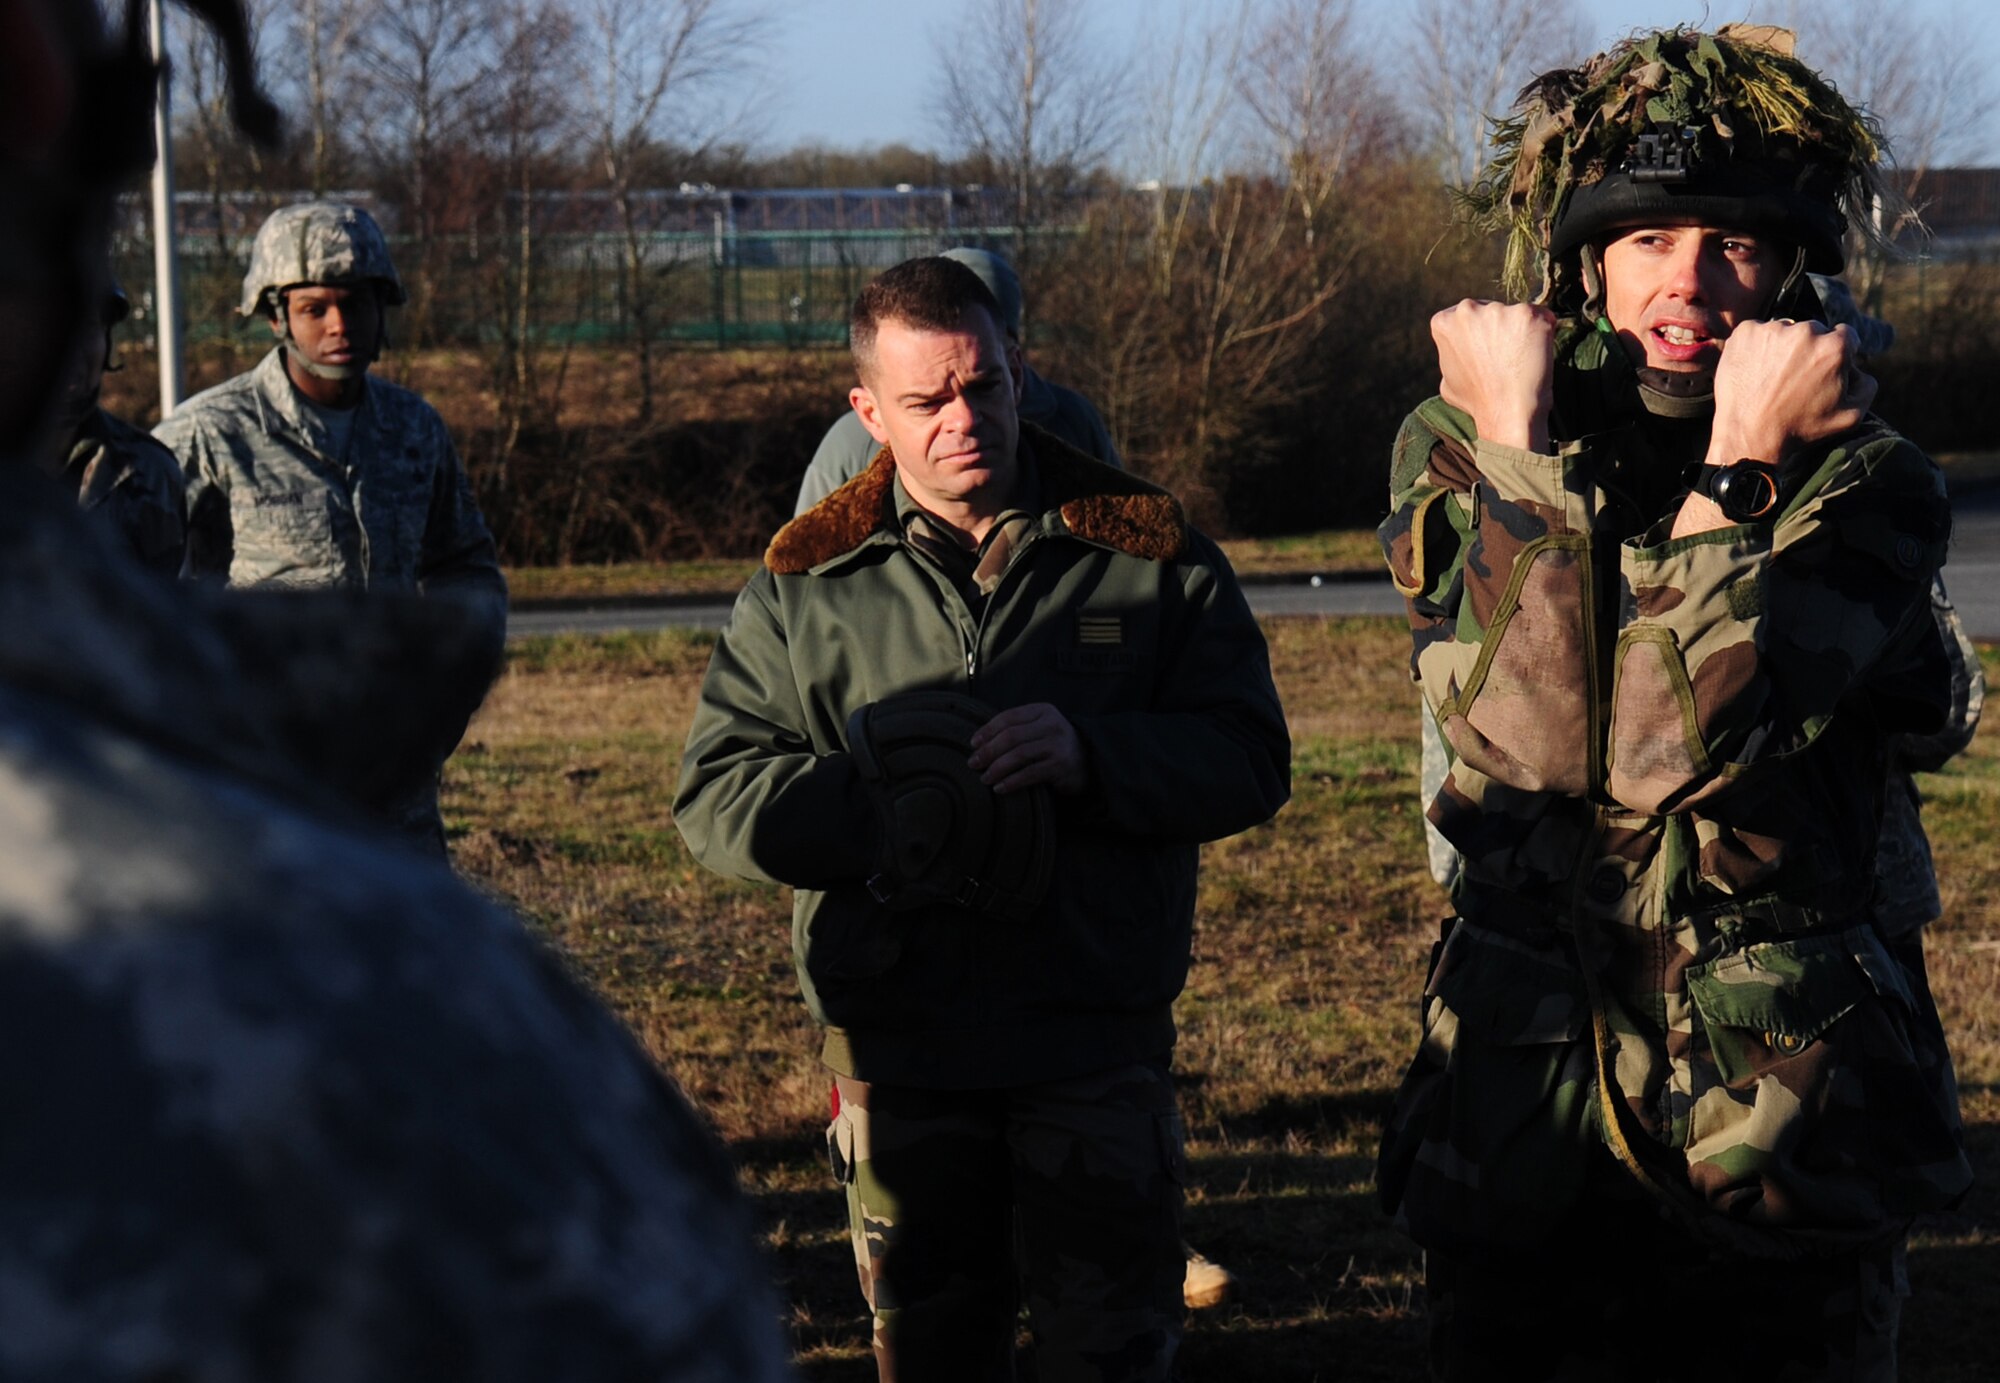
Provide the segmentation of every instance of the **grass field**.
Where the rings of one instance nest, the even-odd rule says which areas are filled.
[[[1377,1126],[1415,1035],[1415,995],[1443,901],[1425,874],[1413,797],[1417,747],[1413,693],[1403,672],[1407,638],[1390,621],[1282,620],[1266,625],[1295,743],[1294,798],[1277,822],[1208,848],[1177,1065],[1191,1136],[1190,1240],[1239,1275],[1240,1302],[1192,1319],[1180,1371],[1189,1382],[1420,1379],[1415,1250],[1372,1208],[1370,1170]],[[448,770],[444,803],[460,867],[523,909],[630,1025],[729,1141],[758,1209],[805,1377],[829,1381],[873,1378],[842,1210],[824,1167],[825,1079],[791,971],[787,894],[719,878],[694,866],[670,823],[668,802],[709,639],[673,634],[524,642]],[[1922,1225],[1910,1258],[1916,1295],[1905,1317],[1904,1378],[1911,1383],[1968,1383],[2000,1376],[1991,1312],[2000,1295],[2000,856],[1991,845],[2000,814],[2000,730],[1988,725],[1967,755],[1926,783],[1947,913],[1931,936],[1933,979],[1954,1045],[1980,1181],[1962,1210]]]

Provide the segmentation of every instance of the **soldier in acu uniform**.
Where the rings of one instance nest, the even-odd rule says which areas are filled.
[[[344,204],[313,202],[280,208],[258,230],[239,312],[266,317],[279,343],[255,369],[193,397],[154,431],[178,456],[187,478],[191,575],[221,577],[233,584],[413,590],[453,602],[465,622],[498,649],[504,637],[507,593],[495,551],[442,418],[416,394],[368,374],[384,343],[384,309],[405,300],[381,232],[367,212]],[[394,809],[396,824],[440,854],[444,848],[434,783]],[[438,767],[456,744],[455,735],[432,751]]]
[[[130,313],[130,302],[120,285],[107,279],[84,331],[78,334],[70,371],[62,387],[57,446],[48,453],[48,463],[76,493],[81,508],[125,544],[139,563],[169,578],[180,575],[186,552],[186,488],[175,456],[151,436],[109,414],[99,404],[103,374],[109,366],[112,329]]]
[[[1435,1372],[1445,1379],[1892,1379],[1910,1217],[1953,1204],[1969,1183],[1951,1067],[1913,932],[1936,906],[1876,883],[1885,786],[1910,740],[1946,725],[1954,678],[1931,595],[1951,527],[1941,476],[1920,451],[1867,411],[1874,394],[1849,327],[1826,325],[1808,273],[1838,273],[1849,230],[1868,231],[1881,154],[1880,130],[1794,57],[1784,31],[1655,32],[1530,83],[1473,203],[1509,234],[1508,283],[1522,303],[1463,302],[1433,318],[1443,387],[1406,422],[1396,446],[1383,548],[1410,610],[1415,674],[1448,760],[1426,814],[1460,858],[1449,922],[1424,988],[1424,1035],[1385,1133],[1378,1174],[1382,1199],[1427,1251]]]
[[[115,193],[148,166],[155,73],[136,23],[115,45],[83,0],[0,0],[0,454],[0,1011],[0,1376],[12,1380],[322,1380],[326,1383],[413,1383],[441,1379],[776,1383],[787,1375],[774,1308],[722,1153],[629,1038],[520,927],[433,862],[385,844],[361,814],[408,790],[413,755],[357,753],[370,740],[400,752],[468,713],[493,671],[490,642],[440,602],[389,592],[222,592],[159,580],[139,568],[37,464],[53,433],[57,386],[101,275]],[[205,0],[227,37],[241,119],[270,131],[276,115],[246,84],[248,36],[234,0]]]

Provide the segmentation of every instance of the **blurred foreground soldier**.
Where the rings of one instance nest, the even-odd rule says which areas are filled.
[[[1115,467],[1123,466],[1100,414],[1085,396],[1044,379],[1026,364],[1019,342],[1023,301],[1020,281],[1004,257],[987,250],[965,247],[945,251],[943,256],[972,270],[998,303],[1011,365],[1022,380],[1018,416],[1089,456]],[[867,470],[883,447],[851,409],[830,427],[808,465],[795,505],[795,515],[804,513],[842,485]]]
[[[1944,725],[1952,678],[1930,597],[1951,526],[1941,478],[1929,460],[1867,411],[1876,386],[1856,365],[1853,332],[1824,324],[1807,272],[1839,272],[1845,234],[1878,195],[1879,131],[1791,55],[1788,33],[1653,33],[1530,84],[1482,190],[1494,224],[1510,229],[1509,286],[1533,303],[1462,303],[1433,318],[1443,385],[1398,438],[1384,551],[1411,613],[1414,670],[1451,760],[1427,813],[1463,861],[1425,992],[1424,1037],[1385,1134],[1378,1178],[1383,1199],[1427,1251],[1435,1373],[1449,1379],[1682,1377],[1690,1364],[1660,1340],[1698,1319],[1702,1370],[1721,1378],[1892,1379],[1910,1217],[1953,1204],[1970,1182],[1949,1059],[1911,927],[1877,913],[1876,852],[1895,737]]]
[[[122,288],[107,276],[88,315],[86,329],[76,335],[70,368],[62,382],[56,424],[57,444],[46,451],[47,464],[76,495],[81,508],[116,538],[140,564],[169,578],[180,575],[186,553],[187,525],[184,481],[174,455],[150,435],[115,418],[99,405],[103,375],[110,366],[113,328],[130,314],[130,302]]]
[[[14,1113],[0,1142],[0,1376],[10,1380],[315,1380],[374,1383],[441,1379],[775,1381],[786,1375],[774,1314],[724,1158],[632,1042],[522,930],[435,864],[385,844],[355,813],[407,789],[362,742],[420,743],[475,704],[494,668],[489,648],[454,611],[408,596],[203,591],[145,575],[35,463],[53,430],[55,387],[102,267],[113,194],[148,165],[154,76],[140,32],[111,47],[92,4],[0,0],[0,319],[0,689],[0,1096]],[[270,131],[276,115],[247,82],[248,46],[239,9],[210,0],[235,72],[239,120]],[[404,670],[433,680],[437,695],[414,702],[399,681]]]
[[[492,539],[478,511],[462,465],[441,416],[415,393],[367,373],[386,342],[385,309],[405,300],[380,229],[365,211],[343,203],[311,202],[280,208],[266,220],[255,239],[239,312],[265,317],[279,343],[255,369],[193,397],[154,431],[177,454],[185,471],[191,525],[189,574],[223,577],[231,584],[412,590],[454,601],[463,620],[498,650],[505,636],[506,590]],[[434,781],[393,810],[398,826],[440,854],[444,846]],[[458,742],[455,733],[433,749],[433,775]]]
[[[861,1285],[874,1313],[878,1368],[900,1382],[1012,1379],[1018,1291],[1024,1283],[1038,1379],[1165,1380],[1182,1332],[1182,1134],[1167,1066],[1175,1038],[1171,1010],[1188,968],[1198,845],[1267,820],[1289,792],[1289,744],[1262,637],[1219,550],[1187,525],[1173,497],[1019,423],[998,307],[975,274],[949,259],[929,257],[893,267],[860,294],[850,324],[859,382],[850,401],[884,452],[867,472],[779,531],[718,641],[689,735],[674,818],[697,858],[718,871],[795,887],[794,956],[837,1088],[828,1152],[846,1193]]]

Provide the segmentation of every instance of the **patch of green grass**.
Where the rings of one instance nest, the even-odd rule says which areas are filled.
[[[1419,990],[1445,900],[1426,874],[1415,796],[1417,714],[1404,633],[1393,620],[1301,619],[1267,623],[1274,668],[1295,738],[1294,798],[1275,822],[1205,848],[1189,988],[1180,1004],[1176,1067],[1190,1132],[1189,1240],[1238,1275],[1239,1302],[1192,1318],[1179,1373],[1189,1381],[1421,1378],[1418,1253],[1374,1208],[1369,1178],[1379,1126],[1417,1035]],[[828,1084],[791,967],[789,893],[700,870],[674,832],[668,804],[711,635],[670,634],[524,641],[509,649],[509,670],[446,773],[444,803],[460,867],[523,911],[622,1016],[730,1144],[760,1216],[803,1376],[821,1383],[874,1378],[840,1197],[828,1182],[823,1147]],[[1958,1383],[1993,1376],[2000,1350],[1988,1343],[1987,1318],[2000,1290],[2000,857],[1989,844],[2000,809],[2000,730],[1988,729],[1945,772],[1924,779],[1947,914],[1928,936],[1933,982],[1954,1046],[1981,1183],[1958,1212],[1925,1220],[1913,1246],[1903,1377],[1911,1383]]]
[[[1343,529],[1277,537],[1228,539],[1219,544],[1239,575],[1367,573],[1375,576],[1383,571],[1383,559],[1374,529]]]
[[[740,590],[759,565],[757,556],[739,558],[699,560],[665,563],[626,563],[556,567],[515,567],[507,570],[510,598],[517,602],[556,599],[611,599],[671,594],[729,596]]]
[[[511,598],[518,603],[546,600],[609,600],[672,595],[729,597],[739,591],[758,567],[758,557],[675,562],[511,568],[506,572]],[[1221,545],[1238,573],[1245,576],[1380,573],[1383,563],[1373,529],[1327,531],[1286,537],[1224,540]]]
[[[671,628],[652,632],[622,632],[602,635],[568,634],[522,638],[510,642],[506,651],[509,669],[530,674],[672,676],[701,675],[717,640],[711,631]]]

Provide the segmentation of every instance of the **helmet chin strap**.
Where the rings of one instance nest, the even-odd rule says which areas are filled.
[[[343,382],[358,379],[365,375],[370,362],[329,365],[314,361],[308,358],[288,334],[282,342],[290,362],[306,373],[328,381]]]
[[[1605,313],[1605,295],[1600,252],[1594,244],[1586,243],[1579,248],[1579,273],[1586,294],[1581,310],[1583,317],[1594,323],[1599,330],[1609,333],[1610,329]]]

